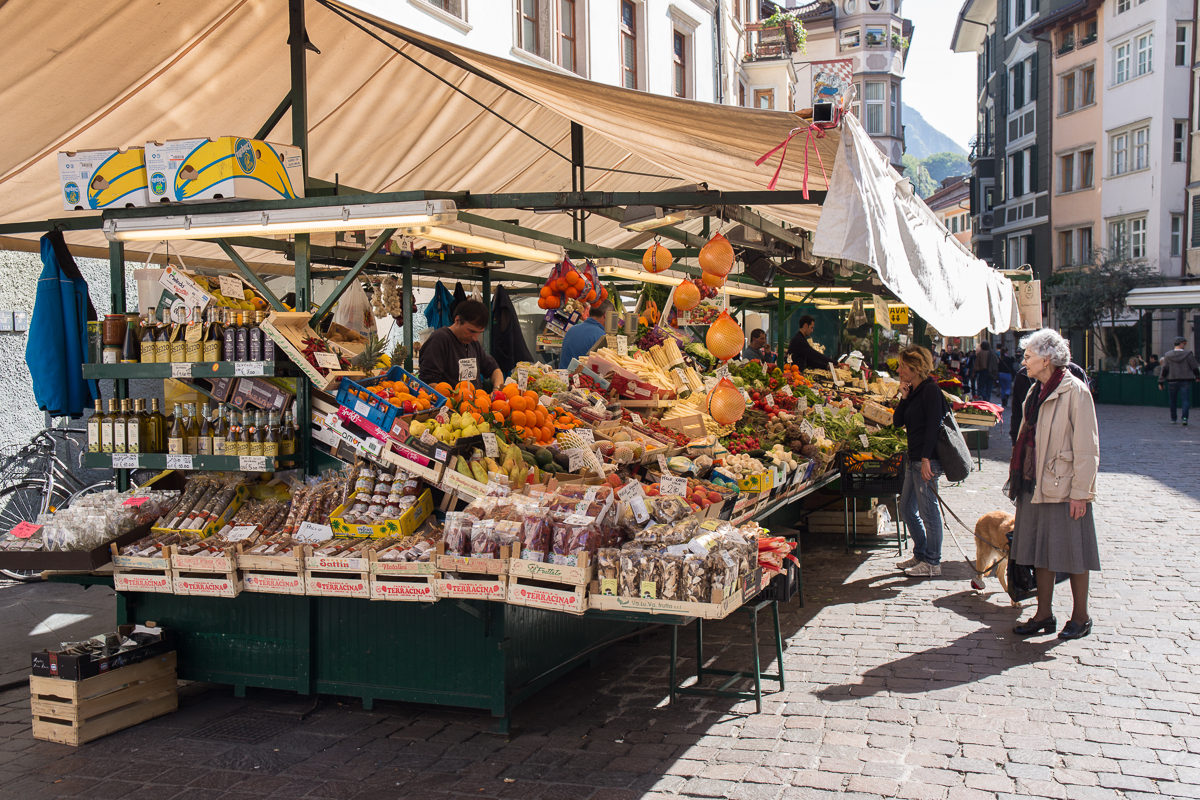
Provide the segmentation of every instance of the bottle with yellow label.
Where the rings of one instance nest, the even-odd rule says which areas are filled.
[[[171,363],[170,342],[171,325],[169,309],[163,309],[159,320],[155,327],[154,355],[156,363]]]
[[[185,351],[184,361],[191,363],[196,363],[203,360],[203,347],[204,329],[200,306],[196,305],[192,310],[190,320],[184,328],[183,336]]]

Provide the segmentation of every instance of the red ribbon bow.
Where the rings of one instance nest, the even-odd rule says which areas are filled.
[[[760,166],[777,151],[782,148],[779,163],[771,180],[768,185],[768,191],[774,191],[785,159],[788,145],[793,137],[802,130],[806,130],[806,137],[804,171],[802,186],[803,198],[809,200],[808,178],[809,174],[809,151],[814,139],[826,138],[824,129],[809,124],[806,128],[798,128],[792,129],[785,140],[756,160],[755,165]],[[824,167],[819,147],[815,150],[827,187],[828,185],[828,177]]]

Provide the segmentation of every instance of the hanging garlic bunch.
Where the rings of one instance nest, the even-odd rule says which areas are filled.
[[[382,301],[387,315],[397,318],[403,318],[404,311],[399,282],[395,276],[387,275],[381,282]]]
[[[383,301],[381,286],[375,285],[370,293],[370,299],[371,309],[376,319],[379,319],[387,315]]]

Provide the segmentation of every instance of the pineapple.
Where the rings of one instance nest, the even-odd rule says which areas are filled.
[[[368,338],[362,351],[352,359],[352,363],[355,368],[365,373],[369,373],[374,370],[385,350],[385,344],[373,331]]]
[[[391,362],[392,366],[404,366],[406,360],[409,352],[401,340],[396,343],[392,350],[391,357]]]

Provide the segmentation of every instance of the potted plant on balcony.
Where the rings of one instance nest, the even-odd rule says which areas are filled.
[[[908,39],[897,33],[891,33],[891,44],[897,49],[904,50],[908,49],[910,43]]]
[[[762,21],[762,30],[781,29],[793,50],[802,53],[806,52],[807,31],[802,22],[797,12],[785,10],[777,7],[771,16]]]

